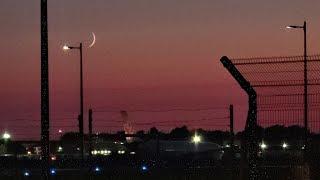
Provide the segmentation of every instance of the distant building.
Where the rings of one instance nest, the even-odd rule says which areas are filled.
[[[164,157],[187,157],[185,156],[191,157],[204,158],[220,160],[222,157],[224,152],[223,151],[223,147],[215,143],[209,142],[201,142],[196,144],[190,141],[179,141],[161,140],[157,142],[156,140],[151,140],[139,145],[139,153],[142,154],[151,155],[155,155],[159,152],[159,156]]]

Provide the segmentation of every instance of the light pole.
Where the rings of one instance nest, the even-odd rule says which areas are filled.
[[[81,140],[81,156],[83,161],[84,159],[84,138],[83,121],[83,87],[83,71],[82,54],[82,44],[81,42],[79,46],[69,46],[65,45],[63,46],[63,50],[65,50],[78,49],[80,53],[80,107],[79,124],[79,132]]]
[[[48,23],[47,0],[41,0],[40,4],[41,10],[41,19],[40,17],[41,25],[40,24],[41,32],[41,69],[41,123],[41,158],[42,170],[41,175],[42,173],[42,179],[46,180],[49,179],[49,169],[50,163],[49,159],[50,149],[49,150],[50,140],[49,134],[50,128],[50,117],[49,112],[50,114],[49,91],[49,72],[48,49]]]
[[[59,143],[61,146],[62,142],[61,144],[61,139],[63,134],[63,130],[61,129],[58,130],[59,138]]]
[[[308,86],[307,61],[307,36],[306,38],[307,31],[307,27],[306,22],[305,20],[303,26],[299,26],[295,25],[287,26],[287,28],[292,29],[303,29],[304,37],[304,116],[305,140],[305,147],[304,149],[306,152],[308,140]]]

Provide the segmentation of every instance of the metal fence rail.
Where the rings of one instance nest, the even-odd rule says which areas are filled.
[[[249,153],[249,159],[257,153],[261,155],[260,159],[256,161],[256,164],[249,164],[249,171],[258,167],[258,175],[264,174],[266,178],[274,174],[272,169],[280,168],[280,163],[286,163],[285,165],[292,169],[296,169],[293,173],[302,172],[302,177],[310,176],[310,170],[312,165],[309,161],[308,154],[312,156],[316,151],[309,148],[314,148],[318,146],[314,141],[313,135],[320,132],[320,107],[320,55],[313,55],[307,57],[306,61],[307,67],[305,72],[304,63],[304,56],[270,57],[246,58],[232,58],[222,57],[221,62],[246,92],[246,86],[250,86],[256,93],[257,99],[253,99],[249,97],[249,111],[247,124],[249,123],[250,109],[251,104],[256,102],[256,109],[255,113],[256,119],[252,120],[253,126],[257,130],[251,130],[247,133],[254,133],[261,143],[267,139],[270,144],[264,144],[263,148],[254,152]],[[279,154],[283,153],[271,149],[276,146],[282,146],[278,143],[289,140],[292,144],[291,151],[287,150],[289,155],[295,146],[295,151],[301,151],[304,155],[301,161],[296,162],[283,160],[283,156],[279,156],[275,159],[269,159],[263,156]],[[278,131],[283,129],[281,136],[275,137],[270,136],[271,131]],[[252,146],[258,147],[258,140],[249,136],[248,141],[252,141]],[[266,164],[273,161],[278,163],[271,166]],[[304,171],[297,171],[298,167],[302,167]],[[256,176],[250,176],[249,179],[256,179]],[[291,127],[291,130],[285,130],[286,127]],[[281,145],[287,148],[289,144]],[[243,82],[239,81],[240,76]],[[236,73],[232,72],[233,68]],[[269,145],[269,150],[266,150]]]

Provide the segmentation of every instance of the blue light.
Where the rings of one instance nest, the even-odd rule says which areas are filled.
[[[147,171],[148,169],[146,165],[144,165],[141,167],[142,171]]]
[[[56,170],[54,169],[50,169],[50,171],[51,175],[55,175],[56,174]]]
[[[95,172],[100,172],[100,168],[99,167],[95,167]]]
[[[24,173],[24,177],[25,175],[26,177],[31,175],[30,174],[28,171],[25,171]]]

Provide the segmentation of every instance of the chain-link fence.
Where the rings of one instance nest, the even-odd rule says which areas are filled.
[[[259,169],[255,172],[260,178],[267,179],[277,179],[282,177],[283,172],[290,173],[287,177],[298,179],[313,178],[317,177],[316,162],[318,151],[317,134],[319,134],[319,124],[320,112],[319,108],[320,72],[320,55],[308,56],[306,60],[301,56],[278,57],[231,59],[224,57],[220,60],[238,82],[244,90],[251,88],[254,93],[255,98],[249,100],[249,110],[250,112],[250,103],[253,104],[254,119],[248,119],[247,124],[253,123],[254,128],[248,129],[249,133],[255,133],[254,137],[248,136],[247,141],[251,142],[256,148],[250,150],[256,151],[249,155],[254,156],[255,162],[249,165],[249,169],[255,169],[256,165]],[[249,112],[248,117],[253,114]]]

